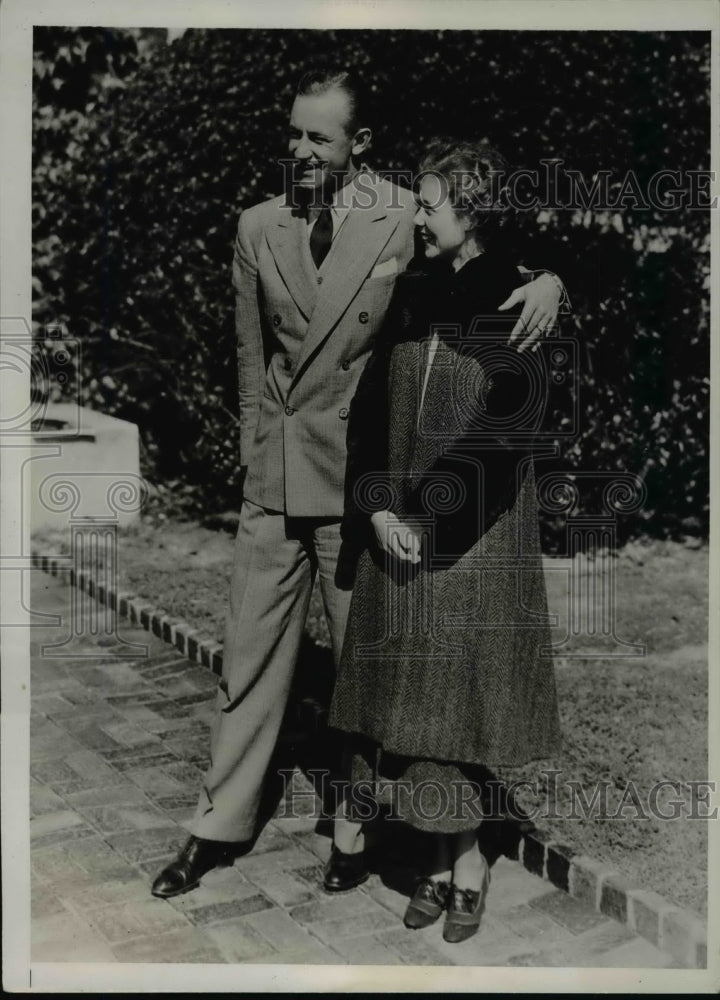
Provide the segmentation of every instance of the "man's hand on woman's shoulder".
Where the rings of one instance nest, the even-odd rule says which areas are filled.
[[[517,342],[517,350],[521,352],[530,347],[535,351],[538,340],[556,324],[563,292],[563,285],[554,274],[544,273],[514,290],[508,298],[497,308],[501,311],[509,310],[522,303],[522,311],[509,337],[509,344]]]

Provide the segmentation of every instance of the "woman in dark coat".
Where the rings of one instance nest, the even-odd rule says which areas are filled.
[[[422,270],[400,276],[384,329],[354,398],[349,427],[347,538],[362,547],[329,724],[345,732],[350,789],[391,787],[395,814],[417,828],[435,834],[436,864],[419,882],[404,919],[409,927],[427,926],[446,908],[445,939],[461,941],[477,931],[489,882],[488,867],[476,844],[485,784],[495,766],[521,764],[553,754],[559,748],[559,726],[537,518],[532,442],[544,412],[547,384],[542,353],[520,352],[506,342],[516,317],[496,310],[517,284],[515,262],[505,256],[492,235],[498,216],[493,181],[505,162],[486,147],[437,142],[423,161],[416,222],[426,252]],[[361,809],[350,793],[335,827],[334,860],[362,849]]]

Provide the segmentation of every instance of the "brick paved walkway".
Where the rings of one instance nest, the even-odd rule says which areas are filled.
[[[33,628],[31,744],[32,960],[52,962],[214,962],[530,966],[671,967],[671,958],[615,922],[585,907],[504,856],[495,863],[484,922],[477,936],[458,946],[443,942],[440,923],[423,931],[408,931],[401,922],[408,896],[399,890],[412,874],[398,869],[373,875],[364,887],[342,896],[329,896],[318,886],[323,862],[330,849],[329,837],[310,816],[270,819],[251,853],[207,875],[198,889],[169,902],[153,898],[148,890],[152,877],[188,836],[181,825],[191,815],[207,757],[208,732],[216,680],[208,670],[192,665],[146,631],[122,621],[118,630],[123,641],[148,646],[148,657],[110,655],[120,648],[91,636],[77,637],[60,651],[72,654],[64,659],[41,653],[41,646],[64,641],[69,634],[71,590],[57,578],[32,571],[32,611],[63,616],[60,625]]]

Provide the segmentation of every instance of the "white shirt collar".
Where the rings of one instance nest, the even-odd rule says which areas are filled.
[[[367,167],[363,164],[353,178],[335,192],[330,205],[331,211],[336,230],[338,224],[344,221],[350,209],[353,207],[354,195],[356,187],[355,182],[356,178],[362,173],[366,171]],[[313,223],[319,213],[319,209],[313,212]]]

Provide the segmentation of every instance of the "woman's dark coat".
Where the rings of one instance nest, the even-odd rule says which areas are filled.
[[[401,275],[378,344],[358,387],[349,422],[346,539],[361,548],[342,657],[329,722],[334,727],[368,736],[388,752],[412,757],[493,765],[515,765],[556,752],[560,736],[537,517],[532,442],[545,410],[547,384],[542,351],[518,353],[506,340],[517,317],[496,311],[518,282],[513,262],[490,252],[469,261],[456,273],[442,265],[425,274]],[[421,565],[400,564],[380,551],[368,518],[372,511],[386,509],[421,522],[425,530]],[[441,334],[418,421],[419,402],[433,324]]]

